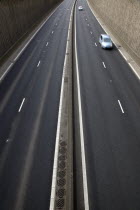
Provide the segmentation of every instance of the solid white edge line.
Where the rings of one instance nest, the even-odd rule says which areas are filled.
[[[18,111],[19,112],[20,112],[22,108],[25,101],[25,98],[23,98],[22,102]]]
[[[123,114],[124,114],[124,111],[122,106],[120,100],[118,100],[119,105]]]
[[[56,140],[55,146],[54,161],[53,169],[52,182],[51,192],[50,201],[50,205],[49,210],[54,210],[55,205],[55,201],[56,185],[57,170],[58,164],[58,158],[59,144],[60,128],[61,119],[62,111],[63,91],[64,93],[64,84],[65,68],[67,59],[67,55],[65,55],[64,65],[63,67],[62,80],[61,87],[60,100],[59,104],[58,119],[57,125]],[[71,12],[70,18],[69,25],[70,26],[72,20],[71,18],[74,5],[73,3],[73,6]],[[68,51],[69,43],[68,41],[67,42],[66,48],[66,52]],[[67,40],[70,40],[69,39],[70,33],[69,29],[68,31]]]
[[[138,74],[134,68],[130,63],[128,63],[131,68],[135,74],[138,78],[140,81],[140,75],[138,75]]]
[[[27,46],[35,36],[44,25],[50,18],[60,6],[63,2],[50,14],[50,15],[41,25],[33,35],[30,39],[25,45],[23,48],[18,54],[15,58],[14,61],[16,61],[21,54]]]
[[[79,113],[80,135],[81,137],[81,151],[82,165],[83,179],[83,183],[84,199],[85,209],[88,210],[89,210],[89,206],[88,191],[87,180],[86,165],[85,154],[84,141],[83,124],[82,113],[81,98],[80,85],[79,76],[78,59],[77,54],[77,50],[76,33],[76,10],[75,12],[75,49],[76,65],[77,80],[78,96]]]
[[[13,64],[12,62],[9,66],[0,78],[0,81],[4,78],[12,66]]]
[[[125,54],[124,56],[120,49],[118,49],[118,50],[126,61],[127,61],[127,58],[125,56]],[[116,45],[116,47],[117,47],[117,46]]]
[[[127,62],[127,59],[120,49],[118,49],[118,50],[126,61],[127,63],[135,74],[138,78],[140,81],[140,75],[139,75],[131,64]],[[91,7],[89,2],[88,1],[88,0],[87,1],[87,3],[91,11],[98,22],[106,33],[107,35],[108,33],[104,28],[98,19],[95,15],[92,8]],[[117,45],[113,42],[116,47],[117,49]]]

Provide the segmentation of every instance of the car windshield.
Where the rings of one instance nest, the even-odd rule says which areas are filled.
[[[104,38],[104,42],[111,42],[110,38]]]

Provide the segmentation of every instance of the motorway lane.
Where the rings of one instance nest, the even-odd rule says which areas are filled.
[[[99,35],[104,32],[98,23],[88,7],[86,1],[80,0],[77,6],[81,5],[84,7],[84,11],[76,11],[77,45],[81,92],[82,108],[84,129],[85,145],[89,198],[90,209],[113,210],[136,209],[134,210],[140,209],[140,191],[139,187],[140,183],[140,169],[139,165],[140,153],[140,144],[139,140],[140,136],[140,126],[139,122],[140,116],[140,98],[139,94],[140,90],[140,83],[128,65],[115,48],[111,51],[101,49],[98,42]],[[121,103],[122,107],[118,104]]]
[[[55,35],[51,32],[56,30],[59,24],[61,17],[62,17],[61,8],[55,12],[55,13],[46,23],[45,25],[35,37],[31,42],[28,47],[23,53],[21,57],[17,61],[9,73],[0,86],[0,112],[1,116],[0,117],[0,121],[3,126],[0,133],[1,144],[7,139],[9,134],[8,130],[8,126],[10,130],[11,121],[12,122],[16,112],[20,105],[21,101],[23,97],[23,91],[29,83],[33,78],[34,74],[34,70],[36,73],[36,68],[39,61],[40,59],[41,61],[42,56],[47,56],[49,53],[49,49],[52,44],[52,40],[54,36]],[[6,112],[8,104],[9,104],[10,110],[13,115],[11,120],[10,117],[6,119]],[[13,96],[15,110],[11,110],[11,101]],[[11,115],[8,110],[8,116],[12,116]],[[46,46],[47,42],[48,44],[47,48]],[[4,127],[4,123],[5,121],[5,125]],[[15,94],[12,93],[14,92]]]
[[[61,5],[46,23],[41,30],[35,37],[7,75],[0,85],[0,121],[1,125],[0,134],[0,187],[0,209],[5,210],[16,210],[23,209],[44,210],[49,209],[53,163],[58,112],[61,82],[65,54],[69,20],[73,1],[66,0]],[[22,101],[24,102],[22,108],[19,110]]]

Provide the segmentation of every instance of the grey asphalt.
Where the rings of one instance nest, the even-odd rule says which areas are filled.
[[[77,48],[79,67],[80,84],[81,90],[82,109],[84,129],[85,146],[89,199],[90,210],[140,210],[140,166],[139,162],[140,158],[140,83],[126,62],[115,47],[113,50],[102,50],[98,42],[99,35],[104,32],[90,10],[85,0],[79,0],[77,3],[76,14],[77,36]],[[78,8],[81,4],[85,9],[82,11],[78,11]]]
[[[73,1],[65,0],[37,34],[17,61],[0,85],[0,209],[3,210],[44,210],[49,209],[53,166],[55,143],[58,112],[63,67],[65,54],[67,37],[70,14]],[[22,108],[23,109],[19,109],[23,100]],[[38,67],[37,66],[40,60],[40,63]]]

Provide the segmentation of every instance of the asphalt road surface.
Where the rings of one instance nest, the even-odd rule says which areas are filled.
[[[44,210],[49,209],[52,178],[52,174],[57,123],[61,84],[66,45],[69,21],[73,0],[65,0],[40,30],[14,65],[0,85],[0,210]],[[83,126],[86,161],[89,203],[89,210],[140,210],[140,204],[140,140],[140,83],[126,62],[115,47],[113,50],[102,50],[98,42],[99,35],[104,32],[90,10],[85,0],[78,0],[76,8],[76,36],[82,106]],[[81,5],[84,7],[84,11],[78,11],[77,7]]]
[[[85,0],[78,0],[76,9],[77,49],[79,68],[82,107],[83,123],[85,146],[88,189],[89,199],[89,210],[140,210],[140,144],[140,83],[126,62],[115,47],[113,50],[102,50],[98,42],[100,33],[105,33],[91,12]],[[84,11],[78,11],[78,6],[84,6]]]
[[[37,34],[17,61],[0,85],[0,210],[45,210],[49,209],[54,155],[57,122],[61,83],[66,46],[67,37],[70,14],[73,2],[72,0],[65,0],[58,8]]]

